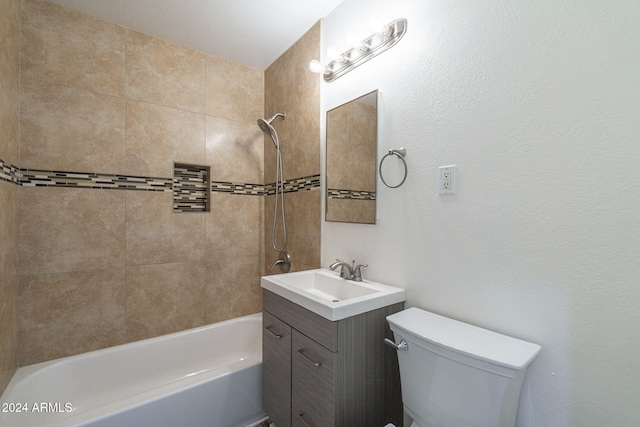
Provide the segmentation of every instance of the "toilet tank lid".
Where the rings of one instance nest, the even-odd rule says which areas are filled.
[[[527,367],[539,353],[542,349],[539,345],[515,338],[419,309],[413,307],[386,317],[390,325],[418,338],[466,355],[472,357],[518,370]]]

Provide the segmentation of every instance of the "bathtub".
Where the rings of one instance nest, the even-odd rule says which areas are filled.
[[[0,426],[148,426],[187,426],[242,427],[254,425],[266,418],[261,406],[261,331],[262,317],[260,313],[198,328],[19,368],[0,399]]]

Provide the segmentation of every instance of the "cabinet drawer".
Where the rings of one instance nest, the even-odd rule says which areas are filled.
[[[292,340],[291,359],[292,369],[292,410],[291,417],[293,426],[330,427],[335,426],[335,396],[336,354],[325,348],[296,330],[292,330]]]
[[[263,289],[263,310],[267,311],[285,322],[330,350],[334,352],[338,350],[338,343],[337,323],[324,318],[278,295],[267,290]]]
[[[263,331],[262,335],[263,345],[262,382],[262,395],[263,409],[278,427],[289,427],[291,423],[291,348],[292,338],[290,326],[268,313],[263,312]]]

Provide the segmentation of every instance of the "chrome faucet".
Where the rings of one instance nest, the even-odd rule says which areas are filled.
[[[336,259],[336,262],[332,263],[329,268],[334,271],[339,267],[341,267],[340,276],[345,279],[350,280],[361,282],[362,280],[361,267],[368,267],[368,264],[363,264],[355,265],[355,260],[352,260],[352,266],[340,259]]]

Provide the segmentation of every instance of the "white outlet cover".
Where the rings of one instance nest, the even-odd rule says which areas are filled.
[[[441,195],[455,195],[456,173],[456,165],[450,165],[448,166],[443,166],[439,167],[438,174],[438,193]]]

